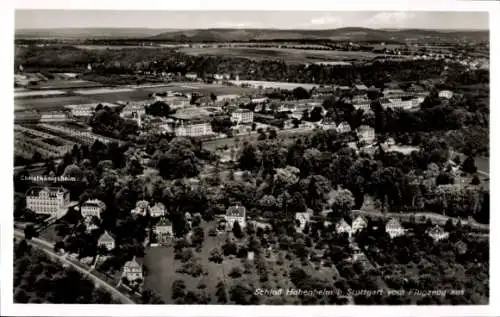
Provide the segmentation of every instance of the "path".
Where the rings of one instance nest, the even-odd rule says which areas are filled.
[[[124,304],[135,304],[131,299],[126,296],[114,287],[103,280],[96,276],[87,269],[82,268],[81,266],[68,259],[64,256],[59,255],[53,252],[53,244],[41,239],[36,238],[32,238],[28,243],[42,250],[48,254],[53,258],[57,258],[61,262],[67,266],[70,266],[79,272],[93,281],[95,285],[99,287],[101,286],[103,287],[117,298]],[[14,235],[24,239],[24,233],[14,229]]]

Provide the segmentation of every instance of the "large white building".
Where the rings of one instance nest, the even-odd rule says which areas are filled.
[[[101,214],[106,208],[105,204],[101,201],[97,199],[91,199],[86,201],[81,205],[80,209],[82,217],[90,217],[94,216],[98,218],[100,218]]]
[[[231,121],[236,123],[239,124],[249,124],[253,122],[254,120],[254,115],[253,111],[248,110],[244,109],[238,109],[232,113],[231,116]]]
[[[92,103],[90,104],[83,104],[69,105],[65,106],[65,108],[69,109],[74,117],[88,117],[92,116],[95,110],[95,108],[100,104],[98,103]],[[104,103],[100,103],[103,107],[105,106],[110,107],[114,107],[118,106],[115,104],[103,102]]]
[[[242,229],[246,227],[246,208],[242,206],[236,205],[237,206],[232,206],[228,208],[225,215],[225,219],[227,223],[226,229],[231,231],[235,222],[239,222],[238,223]]]
[[[391,218],[386,224],[385,229],[391,238],[393,238],[404,235],[406,232],[405,228],[401,225],[400,221],[394,218]]]
[[[171,115],[174,120],[174,132],[176,136],[184,136],[195,137],[213,135],[214,133],[211,126],[210,121],[210,113],[202,108],[191,107],[178,110],[175,114]]]
[[[45,214],[53,216],[59,218],[65,215],[67,211],[67,207],[70,201],[70,194],[68,190],[62,187],[31,187],[26,194],[26,204],[27,208],[38,214]]]
[[[115,241],[113,237],[106,231],[99,237],[98,242],[98,246],[103,246],[109,251],[113,250],[115,247]]]

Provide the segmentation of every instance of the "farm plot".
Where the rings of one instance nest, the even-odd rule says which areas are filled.
[[[115,92],[107,93],[103,93],[87,95],[96,101],[104,102],[108,102],[112,103],[118,101],[140,101],[144,100],[149,99],[149,92],[141,90],[131,90],[127,91]]]
[[[79,96],[60,96],[58,97],[35,98],[25,99],[15,99],[14,102],[15,110],[37,110],[46,111],[57,110],[62,108],[67,105],[74,104],[85,104],[93,102],[93,100],[87,97]]]
[[[102,87],[102,88],[82,89],[74,90],[73,92],[77,94],[86,95],[92,95],[101,94],[114,93],[127,92],[134,91],[134,89],[132,88],[118,88]]]
[[[50,80],[43,82],[41,82],[36,86],[40,89],[62,89],[75,88],[92,87],[96,87],[103,86],[99,83],[78,79],[72,80],[64,80],[56,79],[54,80]]]
[[[311,63],[325,61],[352,60],[363,60],[372,59],[378,55],[370,52],[335,51],[327,51],[300,49],[274,48],[181,48],[180,51],[190,55],[198,56],[203,55],[228,56],[244,58],[256,60],[261,60],[282,59],[289,63]]]
[[[58,90],[44,90],[40,91],[34,90],[27,90],[25,91],[15,91],[14,94],[14,98],[32,97],[37,96],[45,96],[58,95],[62,95],[66,93],[66,91]]]

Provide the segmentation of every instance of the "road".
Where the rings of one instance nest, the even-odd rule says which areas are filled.
[[[87,277],[93,281],[96,286],[103,287],[109,292],[114,295],[115,298],[119,299],[122,303],[127,304],[135,304],[131,299],[126,296],[114,287],[103,280],[99,278],[87,270],[83,268],[62,256],[57,254],[53,252],[53,244],[41,239],[33,238],[28,242],[32,245],[42,250],[48,254],[53,258],[57,258],[61,262],[72,267],[83,275]],[[18,230],[14,230],[14,234],[20,238],[24,238],[24,233]]]
[[[420,221],[421,216],[431,220],[435,223],[443,225],[450,219],[454,221],[458,221],[458,218],[450,217],[443,215],[428,212],[404,213],[383,213],[379,211],[353,210],[353,212],[357,214],[375,217],[390,218],[396,218],[408,220],[411,216],[415,216],[416,221]],[[470,225],[472,229],[481,230],[489,230],[489,225],[479,223],[473,220],[460,219],[463,225]]]

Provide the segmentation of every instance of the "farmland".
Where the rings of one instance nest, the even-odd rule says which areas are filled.
[[[80,96],[61,96],[59,97],[33,98],[34,99],[15,99],[14,102],[15,110],[34,110],[49,111],[61,109],[63,106],[71,104],[84,104],[94,102],[91,98]]]
[[[341,61],[350,60],[354,61],[365,60],[369,60],[374,58],[378,55],[370,52],[335,51],[328,51],[297,49],[275,48],[181,48],[180,51],[189,55],[199,56],[201,55],[224,56],[246,58],[256,60],[283,59],[288,63],[310,63],[326,61]]]

